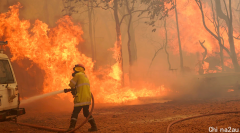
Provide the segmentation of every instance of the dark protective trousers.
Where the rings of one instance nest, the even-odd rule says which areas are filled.
[[[74,109],[72,113],[71,119],[76,119],[77,121],[78,115],[83,108],[83,113],[84,117],[86,117],[87,118],[89,114],[89,105],[84,105],[86,106],[80,106],[74,107]],[[92,118],[92,116],[89,117]]]

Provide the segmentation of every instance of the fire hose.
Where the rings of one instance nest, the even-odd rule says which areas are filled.
[[[196,118],[207,116],[216,115],[224,114],[235,113],[240,113],[240,111],[233,111],[229,112],[221,112],[209,114],[206,114],[195,116],[190,117],[178,120],[174,121],[169,124],[167,128],[167,132],[165,133],[169,133],[170,132],[170,128],[172,125],[177,123],[183,121],[191,119]]]
[[[74,129],[70,131],[67,132],[66,130],[62,129],[52,128],[41,126],[30,124],[24,123],[16,122],[17,124],[31,127],[35,128],[42,129],[55,132],[63,132],[72,133],[77,130],[85,124],[88,120],[92,114],[94,107],[94,98],[91,92],[92,100],[92,107],[90,112],[87,118],[78,126]]]
[[[31,127],[35,128],[42,129],[50,131],[59,132],[63,132],[72,133],[84,125],[88,120],[92,114],[94,107],[94,98],[91,92],[92,100],[92,107],[90,112],[87,118],[78,126],[74,129],[70,131],[67,132],[66,130],[54,128],[45,127],[31,124],[23,123],[16,122],[17,124]],[[170,127],[175,124],[179,122],[191,119],[196,118],[207,116],[216,115],[225,114],[236,113],[240,113],[240,111],[232,111],[230,112],[221,112],[209,114],[206,114],[195,116],[190,117],[178,120],[172,122],[168,125],[166,133],[169,133],[170,131]]]

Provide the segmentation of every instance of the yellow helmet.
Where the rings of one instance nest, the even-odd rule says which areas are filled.
[[[75,65],[75,67],[73,69],[73,70],[78,72],[83,71],[85,71],[85,68],[83,64],[79,64]]]

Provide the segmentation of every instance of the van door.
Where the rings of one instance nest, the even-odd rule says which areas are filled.
[[[13,70],[12,72],[11,66],[8,59],[0,59],[0,97],[0,111],[16,108],[18,107],[18,96],[17,84],[15,78],[14,74],[13,76]],[[12,98],[10,97],[14,97],[14,99],[10,100],[8,100]]]

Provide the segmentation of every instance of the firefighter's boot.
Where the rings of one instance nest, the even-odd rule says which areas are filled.
[[[98,131],[97,130],[97,128],[94,118],[90,117],[90,120],[87,121],[91,124],[91,128],[87,130],[90,132]]]
[[[69,129],[68,128],[67,132],[72,130],[75,129],[76,124],[77,120],[73,119],[71,119]]]

